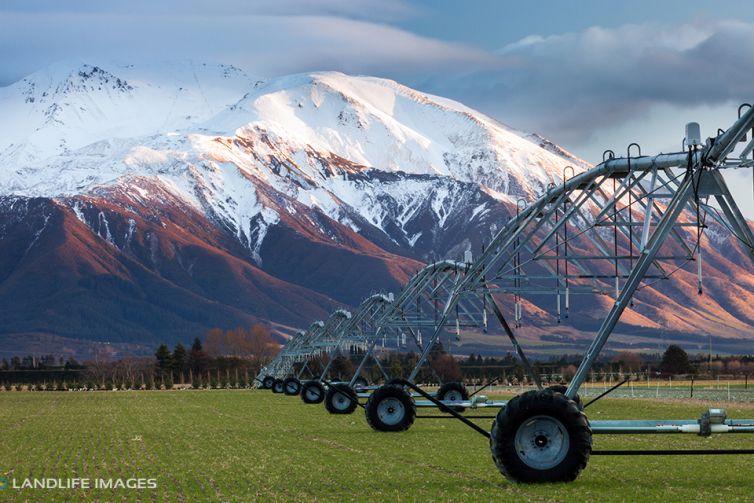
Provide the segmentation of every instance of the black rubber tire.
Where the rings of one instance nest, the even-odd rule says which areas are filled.
[[[591,452],[592,434],[587,418],[574,402],[560,393],[549,389],[526,392],[513,398],[499,411],[493,424],[490,439],[490,446],[494,462],[501,473],[510,481],[520,483],[566,482],[575,480],[579,474],[586,466]],[[542,468],[537,468],[526,462],[517,450],[516,435],[521,427],[531,428],[534,417],[557,420],[567,436],[568,446],[562,459],[553,461],[555,465]],[[549,438],[540,433],[534,432],[546,442],[543,446],[535,446],[532,440],[532,448],[544,448]],[[522,439],[523,445],[528,445],[527,439]]]
[[[284,384],[283,380],[279,379],[275,379],[275,380],[271,389],[273,393],[280,394],[284,392]]]
[[[393,378],[391,379],[385,383],[386,386],[393,385],[399,385],[399,381],[403,381],[405,379],[401,378]]]
[[[447,399],[446,397],[450,392],[454,395],[459,396],[461,400],[469,400],[469,394],[467,389],[462,383],[456,382],[449,382],[442,385],[439,389],[436,395],[436,398],[441,401]],[[456,407],[451,407],[454,411],[461,412],[465,411],[465,407],[455,406]]]
[[[332,414],[352,414],[358,406],[358,399],[355,391],[347,385],[341,384],[331,384],[328,388],[325,397],[325,407],[328,412]]]
[[[293,377],[288,377],[283,381],[284,389],[284,393],[289,396],[295,396],[300,394],[301,388],[301,382],[297,378]]]
[[[272,389],[275,379],[275,378],[271,376],[267,376],[263,378],[262,383],[262,388],[264,389],[268,389],[268,390]]]
[[[552,385],[546,388],[554,391],[558,393],[565,394],[566,390],[567,390],[567,386],[558,384]],[[576,395],[573,400],[582,411],[583,409],[583,405],[579,395]]]
[[[318,381],[307,381],[302,384],[301,389],[301,397],[304,403],[309,404],[316,404],[320,403],[325,399],[326,391],[324,385]]]
[[[399,385],[384,385],[373,392],[370,396],[365,407],[365,413],[367,421],[371,428],[377,431],[386,432],[396,432],[408,430],[414,422],[416,417],[416,408],[414,400],[411,396],[404,388]],[[403,407],[403,415],[395,418],[396,420],[386,422],[380,410],[380,404],[387,400],[397,400]]]
[[[354,382],[354,388],[361,388],[365,387],[369,385],[368,381],[366,378],[359,376]]]

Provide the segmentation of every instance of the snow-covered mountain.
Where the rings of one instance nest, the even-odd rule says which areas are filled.
[[[158,180],[177,197],[232,227],[258,263],[266,228],[278,222],[281,212],[292,214],[294,200],[320,211],[358,232],[367,224],[380,229],[395,245],[426,243],[421,258],[436,241],[411,222],[432,214],[441,230],[457,210],[475,203],[473,217],[482,217],[492,209],[485,206],[491,200],[507,202],[540,192],[548,183],[560,180],[565,165],[584,166],[584,162],[534,136],[515,131],[456,102],[422,94],[391,81],[332,73],[290,76],[266,82],[254,81],[234,67],[187,64],[161,69],[60,64],[30,76],[0,91],[0,106],[9,112],[0,119],[0,192],[27,196],[66,197],[92,193],[102,186],[123,183],[133,186],[138,176]],[[258,187],[262,183],[286,201],[270,201]],[[466,183],[476,186],[479,193],[469,201]]]
[[[566,165],[582,171],[588,164],[539,136],[515,130],[456,102],[418,92],[389,80],[328,72],[288,76],[266,81],[252,78],[236,67],[185,62],[146,67],[63,62],[0,90],[0,247],[0,302],[7,297],[11,307],[0,311],[0,331],[12,336],[35,334],[136,343],[191,337],[212,325],[228,326],[258,318],[285,325],[304,325],[338,303],[353,305],[373,289],[397,289],[423,262],[436,257],[459,257],[467,248],[476,251],[514,210],[519,197],[532,199],[551,183],[561,182]],[[41,289],[32,310],[11,298],[19,286]],[[104,310],[113,322],[98,318],[95,308],[85,304],[105,291],[113,297]],[[164,287],[165,306],[150,293],[155,282]],[[37,273],[56,263],[55,283]],[[72,307],[78,313],[73,323],[65,317]],[[98,333],[98,323],[118,336]],[[123,296],[130,308],[117,310]],[[177,307],[182,303],[193,306],[191,313]]]

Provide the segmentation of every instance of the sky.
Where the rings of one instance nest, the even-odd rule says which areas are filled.
[[[503,0],[452,1],[448,0],[287,0],[265,1],[131,0],[124,2],[101,0],[0,0],[0,86],[13,82],[42,67],[63,59],[133,62],[190,59],[233,64],[262,79],[285,74],[319,70],[332,70],[391,78],[422,91],[455,99],[520,130],[537,132],[588,161],[597,163],[606,148],[622,154],[629,143],[639,142],[644,153],[679,150],[686,121],[699,121],[705,136],[732,124],[739,104],[754,99],[754,10],[749,0],[717,2],[690,0],[600,0],[523,2]],[[727,176],[740,193],[747,215],[754,218],[751,173],[741,171]]]

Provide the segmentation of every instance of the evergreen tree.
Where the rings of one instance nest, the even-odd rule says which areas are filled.
[[[173,369],[176,374],[181,375],[185,371],[187,364],[187,358],[188,358],[186,350],[183,345],[179,343],[175,347],[172,356],[172,363]]]
[[[209,368],[209,356],[204,352],[202,344],[198,336],[194,341],[189,355],[188,361],[189,369],[190,367],[195,374],[202,374]]]
[[[683,374],[691,372],[691,366],[689,362],[688,354],[679,346],[674,344],[669,346],[663,355],[661,366],[663,372],[671,374]]]
[[[172,363],[172,359],[171,354],[168,348],[165,344],[161,344],[155,354],[157,362],[157,366],[161,374],[163,374],[171,369]]]
[[[68,370],[71,369],[80,369],[84,368],[75,358],[71,357],[69,357],[66,362],[64,368]]]
[[[203,347],[201,341],[199,337],[196,337],[193,342],[192,344],[191,351],[202,351]]]

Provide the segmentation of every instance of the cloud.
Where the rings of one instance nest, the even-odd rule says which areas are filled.
[[[603,128],[616,127],[629,121],[644,117],[659,106],[682,108],[719,105],[750,100],[754,97],[751,63],[754,59],[754,24],[725,21],[678,25],[639,24],[608,28],[594,27],[578,32],[545,37],[531,36],[500,49],[496,54],[507,59],[507,64],[493,71],[483,71],[446,81],[434,80],[428,84],[435,91],[453,95],[458,98],[465,96],[468,103],[524,129],[535,129],[561,142],[581,143]]]
[[[266,0],[226,0],[210,4],[205,0],[163,0],[156,2],[149,0],[132,0],[128,2],[104,2],[93,0],[68,0],[64,2],[57,0],[36,0],[32,2],[25,0],[5,0],[0,7],[0,12],[7,12],[45,14],[81,14],[92,13],[117,15],[140,13],[144,16],[161,16],[166,15],[174,17],[199,14],[206,19],[231,15],[323,15],[385,21],[408,18],[417,14],[417,9],[404,0],[380,0],[378,4],[371,0],[277,0],[273,2]]]
[[[208,9],[206,2],[167,2],[150,9],[152,2],[128,2],[128,10],[110,2],[106,10],[95,2],[51,3],[40,11],[31,10],[27,4],[4,4],[0,16],[0,82],[7,83],[58,60],[79,58],[133,62],[186,58],[231,63],[242,67],[253,75],[264,77],[313,70],[339,70],[351,73],[366,73],[407,78],[448,68],[465,70],[494,67],[501,58],[470,46],[420,36],[384,23],[388,19],[412,15],[412,7],[398,0],[388,0],[381,2],[330,0],[315,3],[302,0],[288,1],[269,3],[230,1]]]
[[[229,63],[245,69],[251,76],[260,78],[316,70],[331,70],[388,77],[431,93],[456,99],[518,128],[538,132],[594,161],[604,148],[635,141],[637,129],[657,142],[641,139],[648,149],[677,146],[681,120],[700,120],[726,127],[728,121],[714,110],[754,98],[754,84],[749,63],[754,60],[754,24],[722,20],[673,25],[652,23],[632,24],[609,28],[595,26],[579,31],[546,36],[532,35],[492,52],[476,47],[425,36],[392,25],[426,15],[412,3],[402,0],[281,0],[274,2],[228,0],[211,4],[197,0],[183,0],[112,2],[39,0],[34,2],[6,0],[0,6],[0,86],[61,59],[84,59],[93,62],[134,62],[185,59]]]

